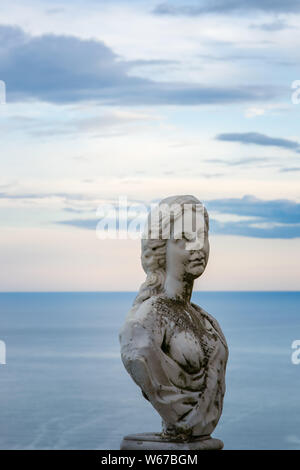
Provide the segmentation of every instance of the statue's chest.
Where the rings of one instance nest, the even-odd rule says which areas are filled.
[[[201,317],[192,310],[182,310],[176,318],[168,322],[167,332],[165,340],[167,348],[168,355],[182,367],[187,372],[191,374],[198,373],[201,369],[205,368],[212,357],[221,356],[225,354],[224,348],[221,341],[212,325],[205,317]]]

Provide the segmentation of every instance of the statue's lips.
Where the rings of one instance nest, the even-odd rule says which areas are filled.
[[[190,261],[189,263],[192,264],[196,265],[200,265],[205,263],[205,259],[203,256],[202,258],[198,258]]]

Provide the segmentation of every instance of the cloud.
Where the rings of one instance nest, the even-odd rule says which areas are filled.
[[[225,133],[217,135],[216,139],[220,141],[233,142],[238,142],[247,145],[253,144],[263,146],[271,146],[291,150],[300,153],[300,143],[287,139],[272,137],[259,133],[253,132],[247,133]]]
[[[53,15],[63,13],[65,12],[65,9],[63,8],[50,8],[45,11],[47,15]]]
[[[211,233],[226,235],[224,234],[243,236],[257,238],[266,238],[289,239],[300,237],[300,204],[296,202],[284,199],[280,200],[262,200],[252,196],[244,196],[243,198],[221,199],[207,201],[205,205],[209,211],[213,211],[217,214],[212,218],[211,223]],[[217,213],[222,215],[229,214],[242,217],[249,217],[249,220],[223,222],[218,219]]]
[[[56,192],[50,193],[18,193],[0,192],[0,199],[9,200],[32,200],[43,199],[60,198],[66,201],[82,201],[89,200],[93,199],[93,198],[83,194],[79,193]]]
[[[271,159],[267,157],[248,157],[237,160],[216,159],[207,159],[206,161],[210,163],[218,163],[223,164],[229,166],[245,166],[250,164],[265,163],[267,162]]]
[[[281,168],[280,171],[281,172],[298,172],[300,171],[300,167],[283,167],[285,168]]]
[[[278,19],[276,20],[268,23],[256,24],[251,25],[251,28],[254,29],[258,29],[264,31],[270,32],[275,31],[279,31],[292,28],[292,26],[291,26],[285,21]]]
[[[219,199],[207,201],[206,205],[208,209],[222,213],[244,216],[256,217],[258,221],[262,221],[274,223],[293,224],[300,224],[300,203],[285,199],[271,200],[262,200],[255,197],[246,195],[242,198],[233,198]]]
[[[96,230],[97,224],[99,221],[99,219],[92,218],[90,219],[74,219],[61,221],[55,222],[62,225],[67,225],[79,228],[91,230]]]
[[[232,235],[249,237],[253,238],[274,239],[291,239],[300,237],[300,224],[282,225],[278,225],[270,223],[263,223],[231,222],[220,222],[213,219],[211,222],[211,232],[215,234],[224,235]]]
[[[251,107],[246,110],[245,115],[248,118],[253,118],[255,117],[264,115],[266,110],[263,108]]]
[[[48,119],[44,120],[38,117],[33,118],[26,116],[11,115],[9,120],[6,120],[6,124],[2,128],[1,133],[6,134],[11,130],[25,130],[27,135],[38,136],[51,136],[56,137],[59,135],[77,135],[80,133],[92,133],[95,137],[128,134],[130,128],[134,125],[135,131],[137,125],[158,121],[160,120],[160,116],[153,114],[139,111],[123,110],[119,110],[113,109],[109,111],[96,109],[97,113],[84,118],[80,117],[71,117],[65,121],[54,119],[50,120]],[[82,159],[84,157],[76,157]]]
[[[300,10],[300,5],[298,0],[250,0],[198,0],[185,5],[183,1],[175,5],[170,2],[165,2],[157,5],[153,11],[156,15],[178,15],[191,16],[207,14],[230,14],[236,12],[241,13],[247,11],[258,11],[266,13],[298,13]]]
[[[127,221],[121,221],[122,215],[120,216],[120,220],[118,217],[115,219],[107,217],[105,219],[105,227],[102,229],[117,230],[124,230],[125,224],[129,233],[130,232],[136,233],[137,229],[139,233],[142,233],[147,216],[147,212],[141,212],[139,216],[136,218],[132,216],[128,215]],[[58,224],[71,226],[83,229],[94,230],[100,230],[98,225],[101,220],[100,216],[99,218],[81,218],[57,221]]]
[[[57,103],[69,103],[88,100],[92,100],[111,105],[182,105],[221,104],[258,101],[262,101],[274,98],[279,91],[266,86],[250,86],[218,87],[201,84],[172,82],[159,82],[148,79],[136,77],[129,72],[137,65],[137,61],[130,62],[121,60],[109,47],[102,42],[94,39],[85,40],[72,36],[66,36],[50,34],[39,36],[31,36],[19,28],[1,25],[0,30],[0,78],[6,82],[7,90],[7,101],[21,101],[36,100]]]

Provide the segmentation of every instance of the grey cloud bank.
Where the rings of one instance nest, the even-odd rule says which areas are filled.
[[[220,159],[207,159],[206,161],[211,163],[215,163],[222,164],[228,166],[246,166],[252,164],[259,164],[268,162],[271,159],[267,157],[247,157],[240,159],[236,160]]]
[[[17,27],[1,25],[0,30],[0,77],[7,83],[7,101],[14,101],[36,100],[57,103],[68,103],[91,100],[98,101],[106,104],[139,105],[183,105],[222,104],[269,100],[279,93],[270,86],[250,86],[220,87],[203,84],[171,82],[158,82],[129,75],[129,71],[136,65],[136,61],[130,62],[123,61],[107,46],[103,42],[96,40],[83,40],[73,36],[66,36],[50,34],[33,37]]]
[[[285,168],[281,168],[280,171],[281,172],[285,173],[289,172],[293,173],[294,172],[298,172],[300,171],[300,167],[283,167]]]
[[[256,217],[261,220],[263,219],[269,222],[274,222],[278,223],[291,224],[300,223],[300,203],[285,199],[271,200],[262,200],[252,196],[245,196],[242,198],[237,198],[219,199],[207,201],[206,205],[209,210],[213,210],[222,213],[233,214],[243,216],[247,216]]]
[[[298,153],[300,152],[300,145],[298,142],[287,139],[272,137],[268,136],[264,134],[253,132],[249,132],[247,133],[223,133],[216,136],[216,139],[220,141],[231,142],[236,142],[247,145],[252,144],[263,146],[271,146],[275,147],[282,148],[294,151]]]
[[[187,3],[182,1],[170,2],[164,2],[157,5],[153,11],[155,14],[162,15],[179,15],[190,16],[208,14],[231,14],[235,12],[256,11],[271,13],[296,13],[300,11],[300,4],[298,0],[228,0],[200,0]]]
[[[252,25],[252,28],[255,29],[259,29],[263,31],[270,31],[268,32],[276,31],[280,31],[286,29],[292,28],[292,27],[282,20],[274,20],[276,21],[265,23]]]

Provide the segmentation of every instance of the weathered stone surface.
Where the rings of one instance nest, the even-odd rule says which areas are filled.
[[[164,438],[158,433],[143,433],[141,434],[134,434],[125,436],[121,444],[120,450],[163,450],[161,451],[174,450],[182,451],[189,450],[221,450],[223,447],[223,442],[220,440],[205,436],[200,438],[196,438],[188,441],[171,440]]]
[[[146,236],[142,241],[142,264],[147,276],[128,315],[120,334],[121,354],[125,368],[142,391],[144,397],[149,400],[162,418],[164,435],[169,439],[184,439],[183,445],[196,445],[194,438],[200,436],[210,436],[217,424],[221,415],[225,388],[225,374],[228,352],[226,341],[220,327],[215,319],[200,307],[190,302],[194,280],[203,274],[208,261],[209,251],[208,231],[209,227],[208,215],[201,202],[192,196],[175,196],[161,201],[160,205],[164,205],[164,212],[159,221],[160,234],[169,230],[170,235],[168,239],[161,237],[153,238],[153,226],[149,220]],[[181,237],[176,239],[175,232],[187,213],[192,215],[194,210],[200,213],[202,208],[202,223],[192,233],[183,226]],[[166,208],[177,205],[173,219]],[[220,445],[218,440],[209,439],[210,445]],[[146,440],[140,439],[138,445],[148,445]],[[126,443],[138,440],[125,438]],[[161,439],[153,442],[162,443]]]

